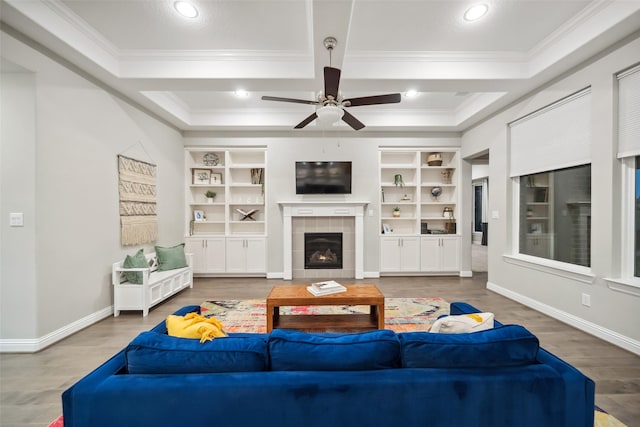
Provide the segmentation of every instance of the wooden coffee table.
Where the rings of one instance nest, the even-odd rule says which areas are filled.
[[[307,285],[282,285],[274,286],[266,300],[267,309],[267,333],[276,328],[306,330],[304,331],[341,329],[352,330],[363,330],[384,329],[384,296],[375,285],[363,284],[344,285],[348,291],[324,296],[315,296],[307,291]],[[305,315],[280,315],[280,307],[287,306],[342,306],[345,305],[370,305],[370,314],[327,314]]]

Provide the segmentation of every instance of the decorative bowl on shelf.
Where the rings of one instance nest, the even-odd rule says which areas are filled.
[[[429,153],[427,157],[427,164],[430,166],[441,166],[443,161],[442,160],[442,154],[440,153]]]

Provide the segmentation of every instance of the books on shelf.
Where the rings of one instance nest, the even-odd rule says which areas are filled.
[[[347,288],[337,282],[331,280],[329,281],[313,283],[309,286],[307,288],[308,291],[315,296],[321,296],[328,295],[336,293],[346,292]]]

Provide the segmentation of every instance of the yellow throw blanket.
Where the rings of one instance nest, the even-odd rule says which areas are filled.
[[[221,322],[217,319],[213,317],[208,318],[196,313],[190,313],[184,316],[169,315],[166,320],[166,324],[168,331],[168,335],[177,337],[188,338],[199,338],[201,343],[212,340],[217,337],[226,337],[227,335],[224,330]]]

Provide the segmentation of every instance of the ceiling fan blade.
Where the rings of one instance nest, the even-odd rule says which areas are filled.
[[[394,94],[380,95],[361,97],[356,98],[348,99],[344,101],[344,105],[348,107],[360,106],[367,105],[384,104],[397,103],[401,102],[401,93],[396,93]]]
[[[262,96],[261,100],[273,101],[286,102],[297,103],[313,105],[317,105],[319,103],[316,101],[301,100],[299,99],[285,98],[269,96]]]
[[[355,130],[359,130],[365,127],[365,125],[348,112],[346,110],[342,110],[344,111],[344,116],[343,114],[342,120],[350,126]]]
[[[299,129],[303,128],[317,118],[317,114],[315,112],[309,116],[293,128],[295,129]]]
[[[333,99],[337,99],[341,70],[336,68],[328,67],[324,67],[324,94],[328,99],[330,95]]]

